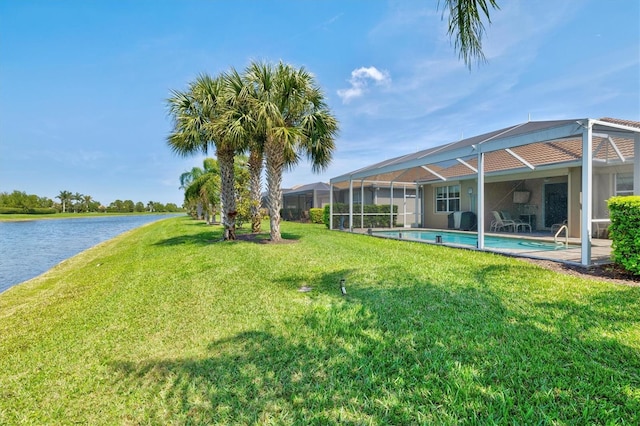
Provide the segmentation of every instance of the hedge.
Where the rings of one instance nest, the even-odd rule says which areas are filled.
[[[56,214],[57,210],[53,208],[29,208],[7,207],[0,207],[0,214],[32,214],[36,215],[47,214]]]
[[[361,223],[362,216],[360,215],[361,205],[354,203],[353,210],[353,228],[386,228],[390,227],[390,205],[386,204],[382,205],[364,205],[364,214],[365,212],[363,227]],[[342,221],[343,228],[348,228],[348,219],[349,205],[344,203],[333,203],[333,210],[334,215],[333,220],[333,229],[340,229],[340,222]],[[325,205],[323,215],[323,221],[326,227],[329,228],[330,205]],[[393,205],[393,226],[395,227],[397,223],[397,216],[398,206]],[[373,215],[370,213],[378,213]]]
[[[607,202],[610,213],[611,224],[609,228],[609,235],[612,242],[612,258],[614,262],[635,275],[640,275],[640,196],[620,196],[618,197],[613,197]]]

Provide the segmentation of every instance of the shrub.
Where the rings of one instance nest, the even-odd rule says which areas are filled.
[[[612,257],[614,262],[635,275],[640,275],[640,196],[622,196],[618,197],[613,197],[608,200],[608,206],[610,213],[611,224],[609,228],[609,234],[612,241]]]
[[[323,222],[323,218],[324,210],[321,208],[312,208],[309,210],[309,214],[310,222],[313,223],[318,224],[322,224]]]
[[[354,228],[386,228],[390,227],[390,205],[386,204],[382,205],[364,205],[364,220],[361,227],[362,217],[360,213],[361,209],[361,204],[354,204],[353,213],[353,224]],[[333,203],[333,210],[334,215],[333,220],[333,229],[340,229],[340,223],[342,220],[343,228],[348,228],[348,219],[349,205],[344,203]],[[325,225],[329,229],[329,222],[330,206],[326,205],[324,208],[323,221]],[[396,226],[398,206],[393,205],[393,226]]]

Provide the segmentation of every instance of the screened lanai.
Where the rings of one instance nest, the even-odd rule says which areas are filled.
[[[567,235],[580,241],[580,264],[591,265],[592,238],[607,238],[608,216],[606,200],[615,195],[640,195],[640,162],[634,161],[636,152],[640,152],[640,122],[607,118],[597,119],[582,119],[528,122],[384,161],[331,179],[330,186],[332,229],[342,228],[351,230],[367,227],[366,215],[389,215],[390,220],[382,222],[388,227],[404,227],[438,229],[457,228],[465,216],[473,219],[473,226],[477,233],[477,248],[484,249],[485,233],[503,230],[496,227],[496,216],[510,215],[515,221],[527,223],[518,232],[557,232],[562,226]],[[387,205],[384,210],[378,212],[374,206]]]

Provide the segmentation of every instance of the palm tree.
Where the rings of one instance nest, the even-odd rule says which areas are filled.
[[[260,133],[254,115],[255,88],[249,80],[234,69],[224,75],[227,80],[229,113],[228,121],[230,124],[227,130],[229,137],[233,139],[236,147],[249,149],[249,156],[247,164],[250,177],[250,213],[253,233],[259,233],[261,229],[261,220],[260,209],[262,186],[264,132]]]
[[[202,73],[189,86],[189,90],[185,92],[173,91],[171,96],[168,100],[169,110],[174,122],[174,128],[167,141],[172,150],[179,155],[186,156],[192,155],[198,152],[207,153],[210,147],[214,146],[220,168],[221,184],[222,220],[224,228],[224,240],[235,240],[235,217],[236,213],[234,190],[234,164],[235,148],[231,139],[225,136],[225,130],[228,124],[225,120],[225,111],[227,107],[224,96],[224,79],[220,77],[214,78]]]
[[[485,29],[482,20],[482,15],[491,23],[489,10],[489,6],[495,9],[500,9],[496,0],[444,0],[445,8],[449,12],[448,23],[448,35],[454,38],[454,45],[460,56],[470,69],[473,58],[481,62],[487,61],[483,53],[481,40]]]
[[[57,196],[54,198],[58,198],[60,200],[62,207],[62,213],[66,212],[66,209],[67,203],[71,201],[71,198],[73,194],[69,191],[64,190],[59,192],[61,193]]]
[[[312,171],[317,172],[326,168],[330,161],[335,147],[334,138],[338,131],[338,124],[325,103],[322,91],[316,84],[313,76],[303,68],[296,69],[289,65],[281,62],[276,66],[266,63],[253,63],[246,69],[247,78],[254,86],[254,109],[258,130],[264,134],[264,152],[266,167],[271,240],[276,242],[281,240],[280,227],[280,212],[282,196],[282,174],[285,168],[290,168],[297,164],[302,154],[312,163]]]
[[[191,191],[187,192],[187,188],[201,176],[205,173],[204,169],[196,166],[195,166],[189,171],[185,172],[180,175],[180,187],[178,188],[185,190],[185,202],[187,205],[192,216],[197,219],[202,219],[203,203],[198,193],[194,195]]]
[[[84,195],[82,198],[86,212],[89,212],[91,207],[91,203],[93,202],[92,196],[88,195]]]
[[[195,167],[189,172],[185,172],[180,176],[181,188],[185,190],[185,201],[189,204],[193,203],[197,205],[196,209],[199,212],[204,210],[205,218],[207,222],[215,220],[215,207],[220,203],[220,175],[218,163],[214,158],[205,158],[203,161],[203,168]]]
[[[76,201],[73,204],[74,213],[77,213],[80,208],[81,207],[82,207],[81,203],[82,203],[84,195],[78,192],[77,192],[71,196],[72,201]]]

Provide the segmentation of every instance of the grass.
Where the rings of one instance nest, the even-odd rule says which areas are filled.
[[[222,230],[183,217],[162,221],[134,230],[66,261],[48,273],[0,295],[0,424],[376,424],[640,424],[640,289],[563,276],[514,259],[483,253],[328,231],[321,225],[282,224],[283,236],[297,242],[277,245],[248,242],[218,242]],[[346,278],[347,296],[340,295],[339,279]],[[304,285],[312,288],[311,292],[299,292]]]

